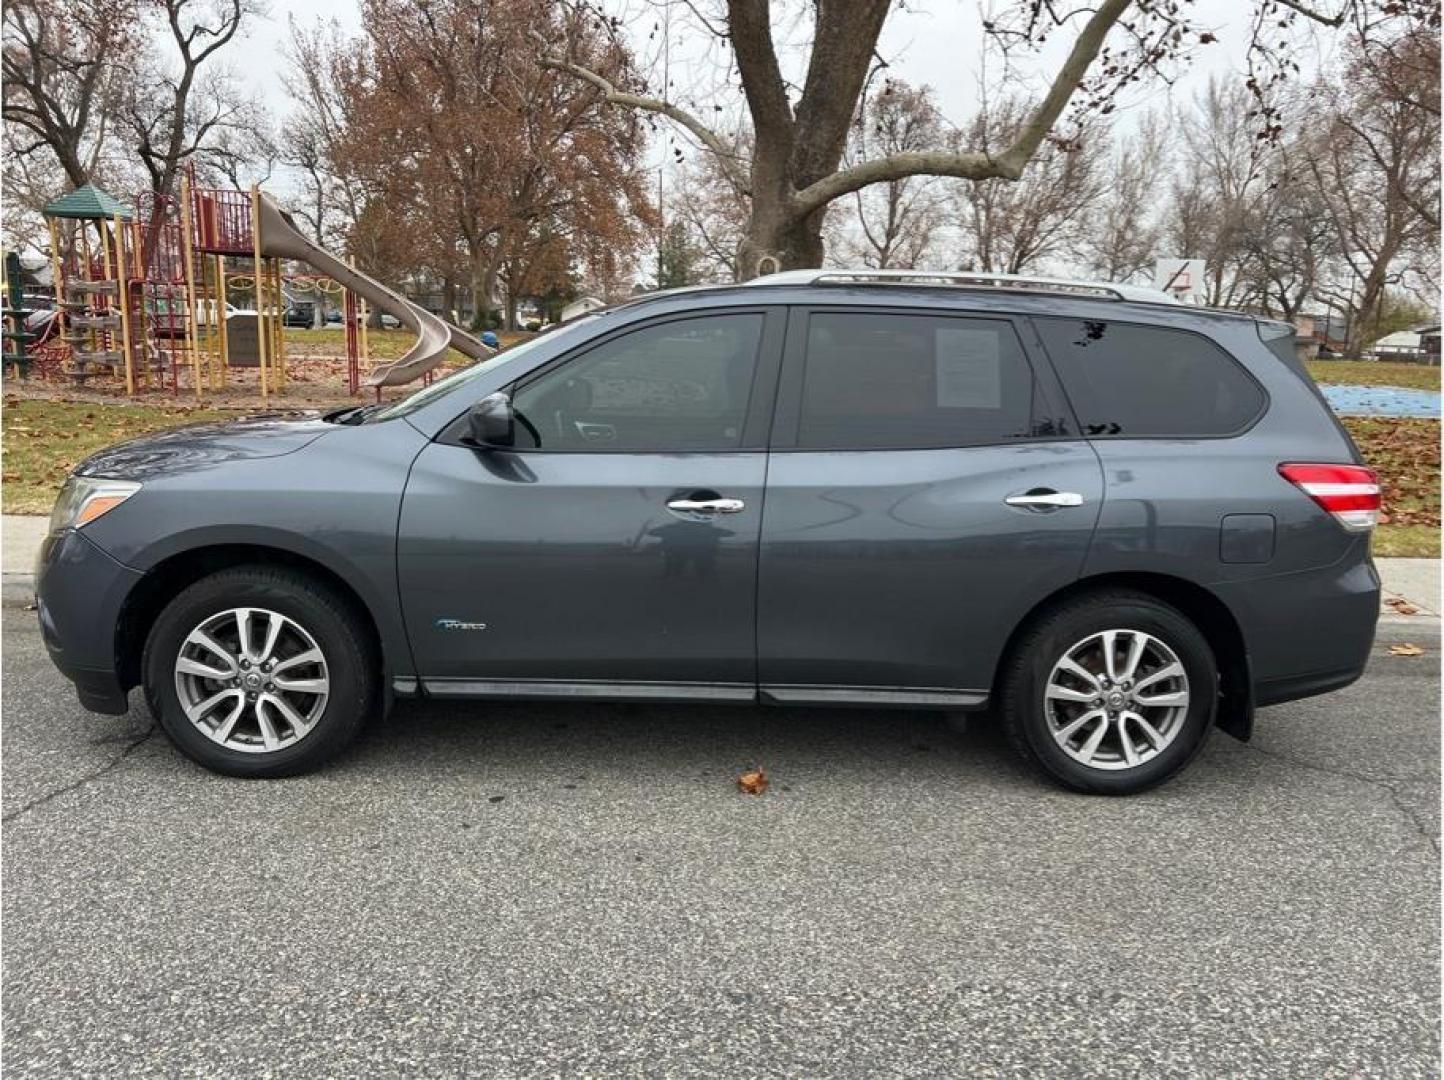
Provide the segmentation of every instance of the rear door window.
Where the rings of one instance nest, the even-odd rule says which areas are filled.
[[[1086,435],[1152,437],[1224,436],[1239,433],[1256,419],[1266,402],[1261,388],[1231,356],[1207,338],[1191,332],[1119,322],[1044,317],[1032,320],[1054,364]]]
[[[813,312],[808,319],[798,417],[797,446],[818,449],[926,449],[1065,435],[1066,423],[1048,401],[1033,372],[1012,324],[1008,320],[893,313]]]

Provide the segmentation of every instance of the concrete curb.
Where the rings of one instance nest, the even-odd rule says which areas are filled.
[[[0,603],[7,607],[28,607],[34,604],[34,575],[26,573],[2,573],[0,577]]]

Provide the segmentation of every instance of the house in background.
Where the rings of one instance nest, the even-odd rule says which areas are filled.
[[[565,322],[605,306],[604,301],[595,297],[584,295],[566,305],[561,312],[560,321]]]
[[[1436,324],[1421,328],[1419,332],[1421,340],[1422,362],[1428,364],[1438,366],[1441,361],[1441,326]]]
[[[1374,359],[1432,364],[1439,364],[1440,330],[1439,325],[1429,325],[1413,329],[1397,331],[1380,338],[1367,353]]]

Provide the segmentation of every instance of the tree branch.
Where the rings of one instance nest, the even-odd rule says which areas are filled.
[[[1342,26],[1346,18],[1348,9],[1346,8],[1333,16],[1327,16],[1307,6],[1299,0],[1276,0],[1280,5],[1290,9],[1321,25],[1336,28]]]
[[[763,154],[790,152],[794,120],[772,38],[769,0],[728,0],[728,29],[736,62],[753,123],[755,141]]]
[[[981,151],[949,152],[945,151],[907,152],[865,162],[834,173],[798,191],[792,199],[792,211],[800,217],[812,213],[842,195],[874,183],[897,180],[914,175],[935,175],[977,180],[996,178],[1018,179],[1061,114],[1097,56],[1109,31],[1129,8],[1132,0],[1105,0],[1091,14],[1046,95],[1019,130],[1011,145],[997,157]]]
[[[730,149],[719,135],[685,110],[659,99],[618,90],[609,80],[597,73],[564,59],[543,55],[538,60],[541,67],[569,74],[588,83],[600,91],[604,100],[608,103],[655,113],[665,116],[689,131],[715,155],[731,181],[742,193],[748,193],[750,186],[749,179]],[[544,47],[546,43],[539,33],[532,31],[531,37]]]

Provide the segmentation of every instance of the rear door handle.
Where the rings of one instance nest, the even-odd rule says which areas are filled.
[[[746,508],[743,500],[733,498],[697,499],[678,498],[670,501],[666,504],[668,509],[677,512],[709,515],[738,513]]]
[[[1004,500],[1007,505],[1026,508],[1045,509],[1081,506],[1084,500],[1078,492],[1061,492],[1050,489],[1033,489],[1026,493],[1008,496]]]

